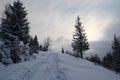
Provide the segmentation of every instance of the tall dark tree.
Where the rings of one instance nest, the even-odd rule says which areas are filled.
[[[39,48],[39,44],[37,36],[37,34],[34,38],[33,43],[35,52],[38,52]]]
[[[80,23],[80,19],[78,15],[75,27],[75,31],[73,35],[72,46],[74,52],[75,50],[76,55],[75,53],[76,57],[80,57],[83,58],[83,55],[85,51],[89,49],[89,45],[87,40],[85,30],[84,31],[81,21]]]
[[[33,52],[38,53],[39,49],[39,44],[37,36],[35,36],[33,40],[32,36],[30,40],[29,46],[31,49],[30,48],[30,52],[31,54],[35,53]]]
[[[118,36],[117,38],[115,34],[114,37],[114,38],[112,46],[112,50],[113,58],[114,68],[116,72],[120,72],[120,38]]]
[[[111,53],[107,53],[103,58],[102,63],[103,66],[107,68],[112,70],[113,68],[113,55]]]
[[[13,5],[8,4],[6,7],[6,9],[4,13],[5,13],[5,14],[1,21],[1,32],[3,36],[3,38],[7,39],[11,41],[14,41],[16,37],[21,41],[23,41],[25,44],[28,43],[30,38],[29,33],[29,24],[26,17],[27,15],[27,11],[26,13],[25,6],[24,8],[22,2],[19,1],[21,0],[16,0],[18,1],[14,1],[13,4]]]

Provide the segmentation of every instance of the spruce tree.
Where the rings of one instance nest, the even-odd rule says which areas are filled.
[[[38,53],[39,49],[39,44],[37,36],[35,36],[34,39],[31,37],[29,45],[30,49],[30,53],[33,54],[34,52]]]
[[[113,55],[111,53],[107,53],[103,58],[102,63],[103,66],[109,69],[113,70]]]
[[[9,4],[5,6],[4,16],[5,17],[1,18],[1,26],[0,30],[1,28],[0,35],[1,33],[1,38],[5,39],[3,40],[13,41],[14,40],[16,36],[15,36],[11,33],[13,32],[12,29],[12,24],[11,26],[12,19],[11,19],[13,15],[12,16],[12,12],[10,6],[12,5]]]
[[[13,5],[11,5],[10,4],[6,6],[6,9],[4,13],[5,13],[5,17],[2,18],[1,23],[1,34],[4,36],[1,36],[5,39],[9,39],[7,40],[13,41],[17,38],[16,37],[21,41],[23,41],[25,44],[29,42],[29,37],[30,39],[29,32],[29,24],[26,17],[27,15],[27,11],[26,13],[25,6],[24,8],[22,2],[19,1],[19,0],[15,1],[14,0]]]
[[[120,40],[117,36],[116,38],[116,35],[114,35],[114,40],[113,41],[112,48],[113,60],[114,68],[116,72],[120,72]]]
[[[76,57],[80,57],[83,58],[83,55],[85,51],[89,49],[89,45],[86,37],[86,33],[84,32],[85,30],[84,31],[81,21],[80,23],[80,19],[78,15],[75,27],[75,32],[73,33],[73,37],[72,44],[73,52],[74,50],[76,54],[75,55]]]
[[[34,38],[33,43],[35,53],[36,52],[38,52],[39,48],[39,44],[37,36],[37,34]]]
[[[27,55],[29,55],[29,51],[27,47],[27,45],[23,45],[26,44],[29,42],[29,24],[26,17],[27,15],[27,11],[26,13],[25,6],[24,8],[22,2],[18,1],[20,0],[17,0],[12,3],[14,4],[7,4],[5,8],[4,15],[1,19],[0,35],[0,39],[1,37],[4,41],[4,44],[2,46],[2,52],[3,50],[4,54],[8,54],[6,56],[8,57],[5,57],[9,59],[10,58],[12,59],[14,63],[22,61],[23,60],[19,58],[22,58],[19,56],[24,55],[24,57]],[[5,63],[9,64],[10,62],[9,61],[5,62]],[[22,45],[21,46],[21,42],[24,42],[24,44]],[[19,43],[16,43],[17,42]]]

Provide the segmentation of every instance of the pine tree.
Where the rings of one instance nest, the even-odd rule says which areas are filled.
[[[0,39],[1,37],[4,41],[4,45],[3,43],[2,48],[1,52],[2,50],[4,54],[7,54],[5,58],[9,58],[7,59],[11,58],[12,59],[14,63],[22,61],[20,58],[21,54],[22,55],[24,56],[29,55],[29,50],[27,49],[27,45],[25,45],[24,44],[27,44],[29,41],[29,26],[28,26],[29,24],[26,18],[27,14],[26,9],[25,11],[25,6],[24,8],[22,2],[18,1],[20,0],[15,0],[17,1],[14,1],[12,5],[10,4],[6,5],[3,18],[1,18],[0,36]],[[11,62],[7,61],[8,62],[5,62],[5,64],[7,63],[8,64],[12,62],[11,60]],[[22,46],[21,43],[21,42],[25,42],[24,43]],[[20,43],[15,43],[18,42]],[[26,57],[25,59],[27,59]]]
[[[37,52],[38,52],[39,48],[39,44],[38,40],[37,35],[36,35],[33,41],[34,51]]]
[[[113,55],[111,53],[107,53],[103,58],[102,63],[103,66],[109,69],[113,70]]]
[[[30,54],[31,54],[35,53],[33,52],[38,53],[39,49],[39,44],[37,36],[35,36],[33,40],[32,36],[30,40],[29,46],[31,49],[30,50]]]
[[[12,16],[12,12],[10,6],[12,5],[9,4],[5,6],[4,16],[5,17],[1,18],[1,26],[0,30],[1,28],[0,35],[1,33],[1,38],[4,38],[2,39],[12,41],[16,38],[15,37],[12,33],[13,32],[12,29],[12,24],[11,26],[12,19],[11,19],[13,15]]]
[[[120,40],[117,36],[116,38],[116,35],[114,35],[114,40],[113,41],[112,48],[113,60],[114,68],[116,72],[120,72]]]
[[[81,24],[80,19],[78,15],[75,27],[75,31],[73,35],[73,38],[72,42],[73,40],[72,45],[73,51],[77,52],[76,53],[76,55],[74,56],[79,57],[79,55],[82,59],[83,57],[83,52],[84,52],[89,49],[89,45],[87,39],[86,40],[86,35],[84,31],[86,30],[83,29],[82,22]]]
[[[1,18],[1,22],[0,33],[0,41],[2,39],[4,41],[2,45],[1,46],[0,54],[1,56],[0,62],[1,62],[6,65],[8,65],[14,62],[13,61],[13,59],[12,61],[10,52],[12,48],[11,45],[14,40],[15,40],[16,36],[13,35],[11,29],[12,31],[12,29],[10,24],[11,20],[12,15],[13,17],[12,12],[10,8],[11,5],[9,4],[5,6],[5,9],[3,18]]]
[[[2,34],[4,39],[9,39],[7,40],[14,41],[16,38],[17,35],[17,38],[24,42],[25,44],[29,42],[29,36],[30,38],[29,33],[29,24],[26,18],[27,14],[26,9],[25,11],[25,6],[24,8],[22,2],[19,1],[19,0],[15,1],[14,1],[13,5],[10,5],[10,4],[6,6],[6,9],[4,13],[5,13],[5,17],[3,19],[2,17],[1,24],[1,34]]]

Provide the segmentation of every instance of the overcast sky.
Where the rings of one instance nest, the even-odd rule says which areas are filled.
[[[52,45],[53,43],[52,49],[57,50],[61,50],[62,46],[63,47],[67,50],[71,50],[70,46],[71,44],[72,36],[77,15],[79,15],[84,26],[85,30],[86,34],[87,32],[87,37],[90,44],[90,52],[92,53],[96,53],[103,54],[106,52],[110,51],[112,39],[114,34],[120,35],[120,0],[21,0],[26,8],[26,9],[28,13],[28,21],[29,19],[31,30],[30,28],[30,33],[32,36],[37,35],[41,43],[46,37],[51,37],[52,41],[53,39]],[[0,0],[0,18],[3,14],[4,8],[6,3],[13,3],[11,2],[15,0]]]

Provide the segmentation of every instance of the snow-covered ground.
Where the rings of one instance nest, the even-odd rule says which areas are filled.
[[[6,67],[1,64],[0,65],[0,80],[120,80],[120,76],[116,75],[115,73],[108,70],[102,67],[95,65],[92,63],[88,61],[80,59],[81,58],[76,58],[72,56],[65,54],[60,53],[46,52],[39,52],[39,54],[36,54],[36,59],[29,61],[16,64],[11,65]]]

